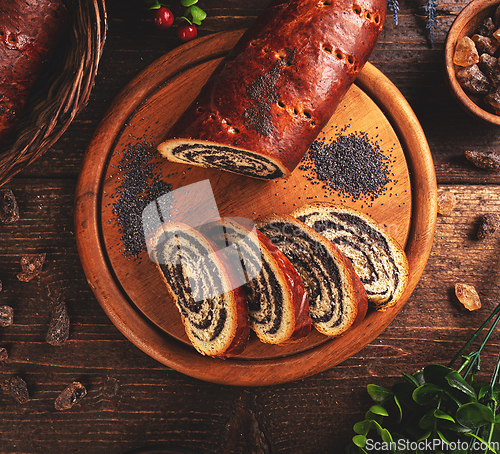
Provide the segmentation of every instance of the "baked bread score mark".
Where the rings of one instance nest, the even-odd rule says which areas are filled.
[[[44,65],[65,33],[69,25],[69,14],[64,5],[61,1],[34,0],[28,2],[24,0],[0,0],[0,145],[6,140],[19,120],[32,88],[42,72]]]
[[[305,224],[289,215],[272,215],[264,218],[256,224],[259,230],[265,235],[281,250],[294,266],[300,276],[308,294],[311,318],[314,326],[319,332],[327,336],[337,336],[342,334],[365,317],[367,309],[367,298],[366,293],[350,262],[346,259],[334,245]]]
[[[403,248],[369,216],[348,207],[326,202],[319,202],[304,205],[290,213],[295,217],[309,226],[333,243],[350,259],[366,290],[369,301],[376,309],[383,310],[396,304],[407,286],[409,274],[407,258]]]
[[[245,32],[233,49],[221,62],[202,89],[198,96],[174,125],[158,148],[159,152],[168,159],[175,162],[215,168],[257,178],[270,179],[286,176],[293,171],[319,133],[327,123],[372,52],[384,23],[387,3],[383,0],[291,0],[270,7],[259,16],[254,25]]]
[[[240,266],[245,275],[243,281],[249,308],[250,326],[262,342],[273,344],[284,344],[304,338],[311,331],[311,321],[307,296],[300,277],[284,254],[266,237],[260,232],[256,230],[254,224],[250,220],[241,218],[224,218],[220,221],[202,226],[199,230],[213,241],[227,255],[235,270]]]
[[[225,357],[241,353],[247,345],[250,332],[246,299],[243,289],[233,274],[232,268],[221,255],[216,254],[217,247],[205,237],[187,225],[180,223],[167,222],[160,227],[148,247],[152,251],[158,268],[169,293],[172,297],[181,315],[187,336],[192,344],[201,354],[216,357]]]

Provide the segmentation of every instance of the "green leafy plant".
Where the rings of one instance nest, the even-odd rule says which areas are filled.
[[[181,0],[181,3],[186,9],[183,16],[181,18],[189,22],[189,23],[193,23],[197,25],[201,25],[201,22],[206,18],[206,14],[200,7],[196,6],[197,0]]]
[[[369,453],[417,454],[430,453],[447,453],[456,454],[487,453],[500,454],[500,385],[499,381],[500,355],[489,381],[474,381],[480,370],[481,353],[500,319],[500,304],[493,312],[462,348],[447,366],[432,363],[412,374],[402,373],[403,380],[395,384],[389,389],[373,384],[368,385],[367,390],[374,403],[367,412],[364,420],[355,424],[353,428],[355,433],[351,444],[345,449],[348,454]],[[491,322],[486,334],[476,350],[466,354],[464,353]],[[453,365],[460,358],[461,366],[454,370]]]

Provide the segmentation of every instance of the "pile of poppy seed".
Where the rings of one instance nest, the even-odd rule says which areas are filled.
[[[113,206],[112,211],[115,218],[110,221],[114,221],[119,228],[124,249],[121,251],[125,257],[137,258],[146,248],[146,244],[142,222],[142,214],[147,205],[171,190],[172,186],[162,181],[161,172],[155,172],[155,166],[152,160],[156,152],[146,141],[135,144],[129,144],[118,165],[120,173],[121,183],[117,188],[113,198],[117,199]]]
[[[347,134],[338,133],[330,142],[318,139],[312,144],[303,159],[299,169],[308,171],[304,176],[313,184],[323,184],[322,188],[331,195],[337,194],[350,198],[354,201],[363,199],[367,202],[371,202],[387,191],[387,186],[391,181],[391,158],[383,154],[378,142],[370,140],[367,134],[363,132],[355,132]]]

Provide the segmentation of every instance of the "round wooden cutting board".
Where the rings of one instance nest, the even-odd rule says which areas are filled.
[[[117,98],[100,124],[88,149],[82,167],[76,194],[75,226],[80,257],[88,280],[101,305],[118,329],[139,348],[169,367],[196,378],[223,384],[254,386],[281,383],[306,377],[334,366],[357,352],[381,333],[405,304],[418,282],[430,253],[436,220],[436,182],[432,160],[424,134],[409,105],[393,84],[372,65],[367,64],[327,125],[318,137],[328,142],[336,139],[339,135],[362,134],[383,153],[390,168],[390,181],[377,198],[361,197],[356,200],[348,194],[341,194],[318,182],[311,170],[300,166],[286,179],[262,181],[216,170],[171,163],[160,157],[155,150],[173,123],[195,97],[222,57],[229,53],[243,31],[232,31],[209,36],[184,45],[155,62],[128,85]],[[410,266],[410,281],[403,297],[395,306],[384,312],[370,311],[363,322],[339,338],[328,338],[313,330],[304,340],[285,346],[265,345],[253,336],[244,352],[240,356],[222,360],[202,356],[193,349],[186,336],[178,312],[145,248],[132,249],[124,236],[130,234],[123,217],[125,193],[133,188],[142,197],[136,181],[127,181],[133,166],[149,171],[138,173],[170,190],[204,187],[202,196],[188,199],[183,210],[196,212],[214,210],[210,216],[242,217],[254,220],[272,213],[288,213],[302,204],[312,201],[331,201],[351,206],[370,215],[405,247]],[[124,207],[134,214],[133,205]]]

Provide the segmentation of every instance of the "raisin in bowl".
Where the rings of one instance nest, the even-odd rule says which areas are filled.
[[[473,115],[493,124],[500,125],[500,0],[473,0],[462,10],[453,23],[448,33],[445,45],[445,55],[446,77],[452,94],[461,107]]]

